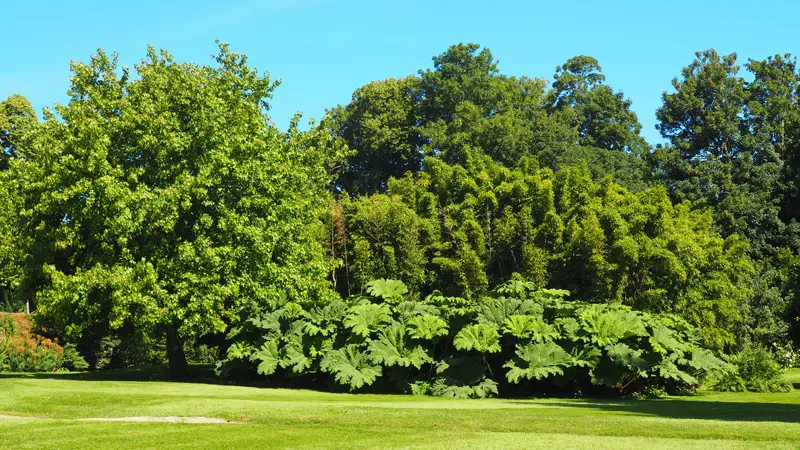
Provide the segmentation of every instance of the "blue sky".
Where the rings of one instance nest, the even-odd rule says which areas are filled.
[[[327,108],[348,102],[354,89],[372,80],[408,75],[431,65],[431,57],[457,42],[476,42],[491,49],[503,74],[551,78],[556,66],[576,54],[592,55],[600,61],[608,83],[629,97],[644,127],[643,134],[650,142],[659,142],[654,113],[660,104],[662,94],[698,50],[714,48],[723,53],[737,52],[742,62],[749,58],[762,59],[775,53],[800,53],[800,2],[794,1],[594,1],[372,1],[323,0],[207,1],[180,2],[167,0],[130,2],[62,1],[4,1],[2,34],[0,38],[0,99],[17,92],[27,96],[38,109],[67,99],[70,60],[86,61],[98,46],[119,53],[121,62],[131,66],[143,58],[147,44],[169,50],[178,60],[208,63],[215,50],[215,38],[230,43],[234,51],[247,54],[254,66],[284,80],[274,99],[271,116],[283,128],[296,110],[308,117],[319,118]]]

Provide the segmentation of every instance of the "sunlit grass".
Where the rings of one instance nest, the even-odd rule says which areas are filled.
[[[16,375],[0,377],[0,414],[32,417],[28,419],[0,419],[0,448],[153,448],[157,447],[230,448],[290,447],[295,448],[369,447],[382,448],[693,448],[795,448],[800,439],[800,390],[788,394],[706,393],[697,396],[654,400],[606,400],[532,399],[449,400],[414,396],[335,394],[304,390],[270,389],[209,384],[138,381],[101,381],[90,377],[54,376],[48,378]],[[241,424],[188,424],[84,422],[80,417],[191,416],[219,417]],[[800,371],[794,370],[786,375],[793,383],[800,382]]]

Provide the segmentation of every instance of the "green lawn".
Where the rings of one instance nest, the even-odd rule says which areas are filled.
[[[177,447],[206,448],[332,448],[582,448],[797,448],[800,443],[800,390],[787,394],[708,393],[697,396],[659,400],[613,401],[550,399],[524,400],[450,400],[410,396],[332,394],[300,390],[270,389],[208,384],[137,381],[99,381],[86,376],[66,375],[22,375],[0,375],[0,415],[30,416],[24,419],[0,418],[0,448],[154,448]],[[216,424],[90,422],[77,419],[132,416],[200,416],[221,418],[242,423]],[[800,389],[800,369],[788,375]]]

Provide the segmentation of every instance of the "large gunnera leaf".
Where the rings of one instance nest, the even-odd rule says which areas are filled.
[[[381,366],[373,364],[367,354],[359,349],[357,345],[351,343],[345,347],[327,352],[321,361],[320,366],[323,371],[334,374],[334,378],[338,383],[348,385],[351,390],[358,389],[366,385],[370,385],[382,374]]]
[[[261,348],[250,356],[251,361],[258,361],[257,372],[262,375],[270,375],[274,373],[278,367],[283,362],[279,352],[277,339],[273,339],[263,344]]]
[[[646,336],[647,334],[643,321],[636,313],[627,309],[620,307],[614,307],[603,305],[591,305],[582,311],[580,314],[581,323],[583,328],[589,335],[592,342],[600,346],[612,345],[620,340],[636,336]]]
[[[559,375],[563,374],[563,368],[571,366],[573,359],[563,348],[553,342],[543,342],[539,343],[530,343],[524,346],[518,345],[516,351],[517,358],[506,363],[504,367],[508,368],[507,378],[509,382],[516,383],[523,379],[534,379],[538,380],[549,377],[551,375]]]
[[[408,322],[408,331],[410,336],[417,339],[430,340],[437,338],[437,337],[447,335],[448,331],[447,323],[441,318],[431,314],[424,314],[412,318]]]
[[[472,384],[460,384],[454,380],[442,378],[437,378],[431,387],[431,393],[433,396],[457,399],[486,398],[498,394],[497,383],[489,378],[484,377],[480,380]]]
[[[519,313],[522,301],[515,298],[500,297],[495,299],[489,299],[481,306],[477,316],[477,322],[491,325],[496,328],[502,327],[506,319],[510,316]]]
[[[367,293],[372,296],[381,298],[385,301],[392,303],[399,303],[408,292],[408,289],[402,281],[390,279],[376,279],[367,283]]]
[[[536,342],[545,342],[560,338],[560,334],[554,326],[548,324],[540,317],[536,317],[528,315],[511,315],[505,321],[503,325],[503,331],[520,339],[525,339],[530,338]]]
[[[454,338],[454,345],[457,350],[474,350],[481,353],[495,353],[501,350],[499,342],[500,335],[494,327],[485,324],[466,325]]]
[[[397,366],[406,367],[413,366],[419,369],[423,364],[433,361],[421,346],[413,346],[408,343],[403,324],[395,323],[387,328],[379,332],[379,339],[369,343],[369,353],[371,358],[374,362],[382,364],[386,366]]]
[[[344,321],[344,325],[348,328],[352,329],[353,333],[365,337],[369,336],[373,332],[378,331],[386,323],[391,322],[391,314],[388,305],[366,304],[361,304],[351,307]]]

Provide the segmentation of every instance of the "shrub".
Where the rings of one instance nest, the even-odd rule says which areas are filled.
[[[734,369],[699,345],[699,331],[680,318],[641,313],[619,304],[594,304],[566,300],[567,291],[539,289],[531,283],[520,281],[507,282],[477,301],[435,293],[421,301],[409,300],[400,282],[383,280],[369,289],[370,296],[354,296],[345,301],[303,305],[291,301],[249,316],[229,334],[233,339],[217,369],[220,374],[228,376],[247,368],[278,383],[305,380],[318,386],[320,379],[355,390],[397,391],[460,398],[549,393],[613,392],[619,395],[651,395],[662,392],[683,393],[692,391],[710,377],[718,378]]]
[[[88,365],[74,345],[68,344],[63,347],[58,344],[58,339],[50,339],[34,333],[30,317],[24,314],[0,314],[0,371],[21,372],[50,372],[62,369],[79,370],[87,369]]]
[[[63,346],[64,354],[64,362],[63,367],[69,370],[76,371],[83,371],[88,370],[90,366],[83,356],[79,353],[75,344],[69,343]]]
[[[18,335],[14,336],[5,336],[0,342],[0,371],[23,372],[49,372],[57,370],[63,366],[64,358],[64,349],[54,341],[36,335]]]
[[[0,313],[0,338],[8,336],[12,336],[29,334],[34,326],[31,321],[29,315],[20,313]]]
[[[800,350],[794,349],[790,344],[780,345],[776,343],[773,345],[775,357],[775,360],[785,369],[800,367]]]
[[[721,378],[715,387],[719,390],[744,392],[742,391],[768,392],[787,392],[791,390],[791,385],[782,379],[783,369],[772,353],[762,346],[748,344],[738,353],[729,357],[729,361],[735,369]]]

